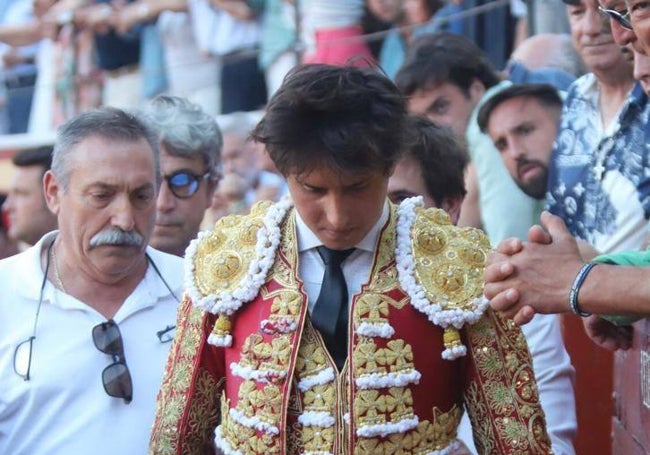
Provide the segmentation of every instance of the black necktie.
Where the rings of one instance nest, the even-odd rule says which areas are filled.
[[[345,362],[347,351],[348,305],[348,296],[347,287],[341,267],[341,263],[353,252],[354,248],[346,250],[333,250],[321,245],[317,249],[325,265],[325,270],[320,293],[312,311],[312,321],[314,325],[320,332],[330,353],[340,370]]]

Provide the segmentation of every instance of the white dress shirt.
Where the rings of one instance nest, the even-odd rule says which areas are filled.
[[[296,210],[296,228],[298,241],[299,261],[299,267],[298,272],[308,296],[308,308],[311,312],[320,292],[325,266],[317,250],[323,244],[304,222]],[[353,248],[357,249],[348,256],[341,266],[346,282],[350,303],[353,296],[361,291],[361,286],[368,282],[379,236],[381,230],[388,220],[389,210],[389,204],[385,203],[381,216],[365,237]]]

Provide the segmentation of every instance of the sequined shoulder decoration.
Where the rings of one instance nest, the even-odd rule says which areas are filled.
[[[253,300],[264,283],[266,276],[274,261],[276,250],[280,242],[281,232],[280,226],[292,204],[288,198],[276,203],[265,201],[256,204],[248,215],[232,215],[221,218],[211,231],[200,232],[196,239],[192,241],[186,252],[185,261],[185,288],[195,307],[219,316],[213,332],[208,342],[218,346],[227,346],[231,345],[229,316],[236,312],[243,303]]]
[[[488,305],[488,301],[483,295],[483,269],[490,246],[488,239],[480,230],[472,228],[459,228],[451,224],[449,217],[443,210],[433,208],[427,209],[422,208],[422,197],[403,200],[398,209],[397,246],[396,258],[400,284],[409,296],[413,306],[428,317],[431,322],[445,329],[445,345],[447,349],[443,353],[442,357],[450,360],[466,354],[466,348],[462,345],[458,331],[466,323],[474,323],[480,318]]]

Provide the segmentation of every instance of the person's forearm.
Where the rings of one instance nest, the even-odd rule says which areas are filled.
[[[171,11],[180,12],[187,11],[188,7],[188,3],[187,0],[145,0],[145,3],[149,4],[151,8],[156,10],[157,13],[167,10]]]
[[[39,41],[42,37],[40,31],[38,22],[36,21],[30,23],[14,25],[6,25],[0,26],[0,41],[13,46],[22,46],[31,44]]]
[[[650,267],[637,267],[599,264],[592,269],[580,288],[578,299],[579,307],[583,311],[595,314],[609,314],[650,317]]]
[[[245,1],[221,0],[211,0],[211,4],[221,9],[236,19],[243,20],[252,20],[255,16],[254,11],[249,7]]]

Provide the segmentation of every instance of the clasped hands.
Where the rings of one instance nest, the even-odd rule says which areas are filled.
[[[560,218],[544,211],[541,216],[541,226],[537,225],[530,228],[527,242],[514,238],[505,239],[489,256],[484,274],[485,282],[484,294],[491,302],[492,308],[511,318],[519,325],[529,323],[536,313],[549,314],[569,312],[569,295],[574,278],[585,262],[594,256],[595,250],[580,244],[573,238]],[[583,319],[586,332],[596,344],[608,349],[627,349],[632,345],[632,326],[617,326],[595,315]]]

